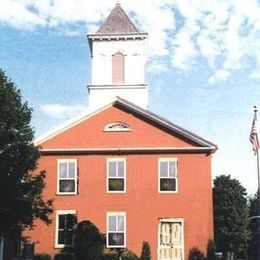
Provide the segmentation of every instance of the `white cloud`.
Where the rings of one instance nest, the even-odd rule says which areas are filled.
[[[87,107],[78,105],[72,106],[74,105],[70,105],[52,104],[46,104],[40,106],[41,111],[45,113],[47,115],[52,118],[61,119],[69,119],[79,115],[81,113],[85,111],[86,111]]]
[[[191,70],[196,64],[200,56],[207,61],[210,68],[217,71],[208,82],[213,82],[217,80],[226,79],[227,72],[231,73],[235,70],[248,66],[246,59],[254,59],[254,65],[250,75],[256,79],[260,68],[260,5],[257,0],[244,1],[240,0],[160,0],[121,0],[121,4],[143,31],[147,31],[149,35],[150,57],[156,59],[161,56],[167,56],[171,61],[173,67],[183,70]],[[0,22],[17,28],[31,30],[38,27],[66,27],[71,24],[84,23],[88,32],[94,32],[115,4],[116,0],[97,0],[93,1],[77,0],[66,1],[62,0],[0,0]],[[64,34],[71,35],[77,35],[77,29],[73,30],[63,29]]]
[[[226,70],[220,69],[221,70],[217,70],[208,80],[208,84],[214,84],[218,82],[226,80],[229,77],[230,73],[230,72]]]

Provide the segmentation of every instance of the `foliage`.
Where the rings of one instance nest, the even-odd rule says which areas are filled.
[[[51,260],[51,256],[49,254],[41,253],[37,253],[33,258],[33,260]]]
[[[251,232],[252,236],[249,242],[248,249],[248,253],[249,259],[260,259],[260,249],[259,251],[260,245],[260,219],[258,218],[255,218],[251,219],[249,224],[249,228]],[[255,216],[259,216],[259,211],[258,207],[260,207],[259,203],[260,203],[258,194],[257,192],[254,196],[249,199],[249,216],[251,217]]]
[[[148,242],[144,241],[142,246],[141,259],[142,260],[151,260],[151,251],[150,244]]]
[[[77,257],[77,259],[96,259],[101,256],[103,255],[105,242],[104,236],[93,223],[87,220],[86,220],[77,224],[77,225],[74,232],[75,236],[74,251]]]
[[[189,258],[187,259],[192,260],[206,260],[205,256],[204,255],[197,247],[193,247],[190,251],[189,254]]]
[[[109,252],[111,253],[105,253],[103,256],[103,260],[118,260],[119,258],[118,253],[114,252]]]
[[[32,109],[28,107],[28,104],[22,102],[21,94],[13,82],[6,77],[4,72],[0,69],[0,161],[0,236],[13,236],[13,234],[19,235],[23,228],[33,227],[33,223],[35,219],[40,219],[48,224],[51,222],[49,216],[52,212],[52,200],[44,201],[42,196],[42,192],[45,185],[44,181],[45,177],[45,172],[43,171],[38,174],[34,173],[37,167],[37,161],[40,155],[39,148],[35,146],[33,142],[34,136],[33,130],[30,125]]]
[[[208,241],[207,250],[207,260],[216,260],[216,256],[215,255],[216,251],[216,247],[214,241],[210,240]]]
[[[76,258],[74,254],[70,253],[58,253],[60,254],[56,254],[54,260],[76,260]]]
[[[129,250],[124,253],[123,254],[121,258],[123,260],[138,260],[139,259],[137,255],[133,252]]]
[[[246,193],[245,189],[238,180],[232,179],[228,176],[223,175],[217,177],[214,181],[213,195],[214,215],[214,225],[215,241],[217,246],[217,250],[223,252],[224,256],[229,252],[233,252],[237,256],[244,252],[246,245],[247,241],[250,237],[250,233],[248,229],[248,209],[247,204]]]

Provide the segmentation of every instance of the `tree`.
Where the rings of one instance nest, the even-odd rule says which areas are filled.
[[[34,136],[34,132],[30,125],[32,109],[28,107],[27,102],[22,102],[21,94],[13,82],[7,78],[4,72],[0,68],[0,161],[0,237],[8,238],[12,237],[19,236],[24,228],[32,228],[35,219],[40,219],[48,224],[51,222],[49,216],[52,212],[52,200],[44,201],[42,193],[45,183],[45,172],[36,173],[37,165],[37,161],[40,157],[39,148],[35,146],[33,142]]]
[[[255,216],[259,216],[259,202],[260,204],[258,193],[258,191],[254,196],[249,199],[249,211],[250,221],[249,228],[251,232],[252,236],[249,242],[248,251],[249,259],[260,259],[259,242],[260,244],[260,219]]]
[[[74,248],[73,250],[78,260],[79,259],[97,259],[101,257],[103,255],[105,243],[105,238],[104,236],[99,230],[92,222],[88,220],[84,220],[76,225],[74,232],[75,237]]]
[[[142,247],[141,258],[140,256],[141,260],[151,260],[151,250],[149,242],[144,241]]]
[[[221,175],[217,177],[214,181],[213,195],[214,215],[214,227],[215,239],[217,250],[222,252],[227,259],[228,252],[237,256],[245,253],[247,241],[250,237],[250,233],[248,229],[249,220],[248,219],[248,210],[246,194],[245,188],[241,185],[239,181],[235,179],[231,179],[230,176]]]

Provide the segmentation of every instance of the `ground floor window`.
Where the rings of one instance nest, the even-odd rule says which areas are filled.
[[[76,211],[73,211],[65,210],[63,211],[57,211],[56,220],[56,247],[60,247],[71,246],[73,245],[73,227],[76,223]]]
[[[111,212],[107,213],[107,247],[114,248],[121,248],[126,247],[126,216],[125,212]]]
[[[162,219],[159,224],[159,228],[158,255],[158,259],[161,260],[183,260],[184,258],[184,224],[183,219]]]

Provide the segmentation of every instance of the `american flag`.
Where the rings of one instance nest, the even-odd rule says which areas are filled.
[[[250,142],[251,142],[253,146],[253,150],[256,155],[257,150],[260,148],[260,146],[257,133],[256,124],[256,113],[253,120],[251,131],[250,134]]]

